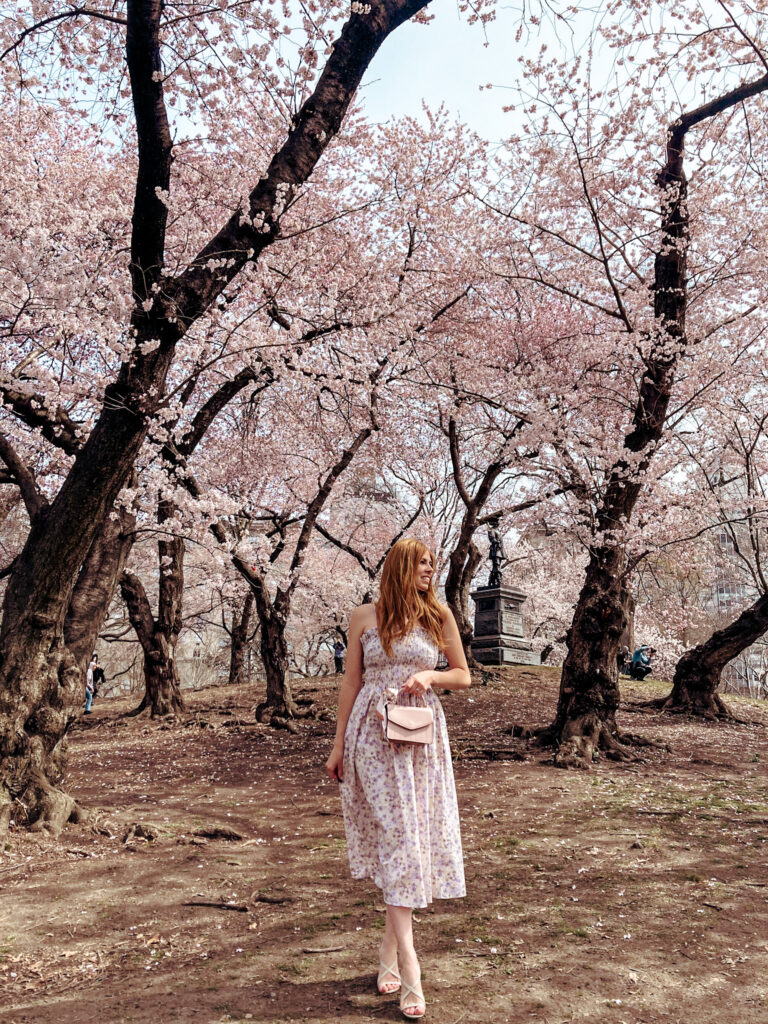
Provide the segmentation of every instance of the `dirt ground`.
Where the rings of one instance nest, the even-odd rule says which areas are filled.
[[[73,731],[68,787],[87,807],[103,809],[102,833],[72,825],[56,840],[14,829],[0,854],[0,1023],[87,1022],[351,1022],[401,1020],[394,998],[375,995],[374,972],[381,925],[380,903],[372,886],[349,879],[338,793],[322,771],[333,730],[332,722],[306,722],[297,736],[253,724],[256,693],[222,687],[191,694],[189,714],[175,722],[122,718],[127,700],[102,701]],[[642,710],[638,702],[666,689],[661,683],[625,684],[622,726],[668,742],[673,752],[653,749],[642,764],[620,765],[600,760],[590,772],[557,770],[538,752],[506,753],[515,743],[503,731],[514,722],[537,725],[551,720],[556,699],[557,671],[521,668],[485,686],[443,698],[455,752],[468,885],[466,900],[439,902],[417,915],[417,944],[421,954],[429,1020],[446,1024],[525,1022],[611,1024],[768,1022],[768,706],[729,697],[747,725],[695,723]],[[299,692],[332,706],[336,679],[300,685]],[[195,835],[213,825],[233,830],[241,839]],[[477,749],[484,747],[502,749],[494,761]]]

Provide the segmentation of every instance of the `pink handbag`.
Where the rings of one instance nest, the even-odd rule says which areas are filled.
[[[383,728],[386,738],[391,742],[420,744],[424,745],[431,744],[434,739],[434,715],[432,709],[426,706],[426,700],[423,706],[412,706],[397,704],[397,692],[389,689],[383,694],[379,705],[383,719]]]

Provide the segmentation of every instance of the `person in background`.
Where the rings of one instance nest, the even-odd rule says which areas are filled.
[[[630,659],[630,653],[629,648],[626,644],[621,647],[617,657],[618,669],[618,673],[622,674],[626,673]]]
[[[629,669],[629,674],[633,679],[642,680],[651,672],[651,656],[654,650],[647,645],[643,645],[634,652]]]
[[[334,665],[334,670],[337,675],[344,671],[344,661],[345,647],[341,639],[337,639],[333,647]]]
[[[94,655],[93,661],[96,662],[93,669],[93,694],[94,698],[98,696],[102,685],[105,683],[105,674],[104,670],[98,662],[98,656]]]
[[[86,692],[84,714],[92,714],[91,707],[93,699],[95,686],[94,679],[94,671],[98,665],[98,655],[94,653],[88,667],[86,677]]]

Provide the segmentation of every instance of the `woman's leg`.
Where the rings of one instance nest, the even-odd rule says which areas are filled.
[[[413,941],[412,908],[387,905],[387,927],[396,938],[399,968],[404,985],[412,986],[420,992],[420,968]],[[424,1015],[425,1003],[410,993],[401,1004],[403,1010],[412,1016]]]
[[[398,961],[398,941],[388,907],[385,919],[385,929],[379,949],[379,955],[380,965],[389,966],[397,969]],[[379,991],[383,994],[392,994],[400,988],[400,975],[393,972],[384,972],[382,967],[379,974],[378,981]]]

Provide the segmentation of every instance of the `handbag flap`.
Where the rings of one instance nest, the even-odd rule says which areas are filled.
[[[387,715],[388,721],[400,728],[412,731],[422,729],[431,725],[434,719],[432,708],[399,706],[390,704],[387,708]]]

